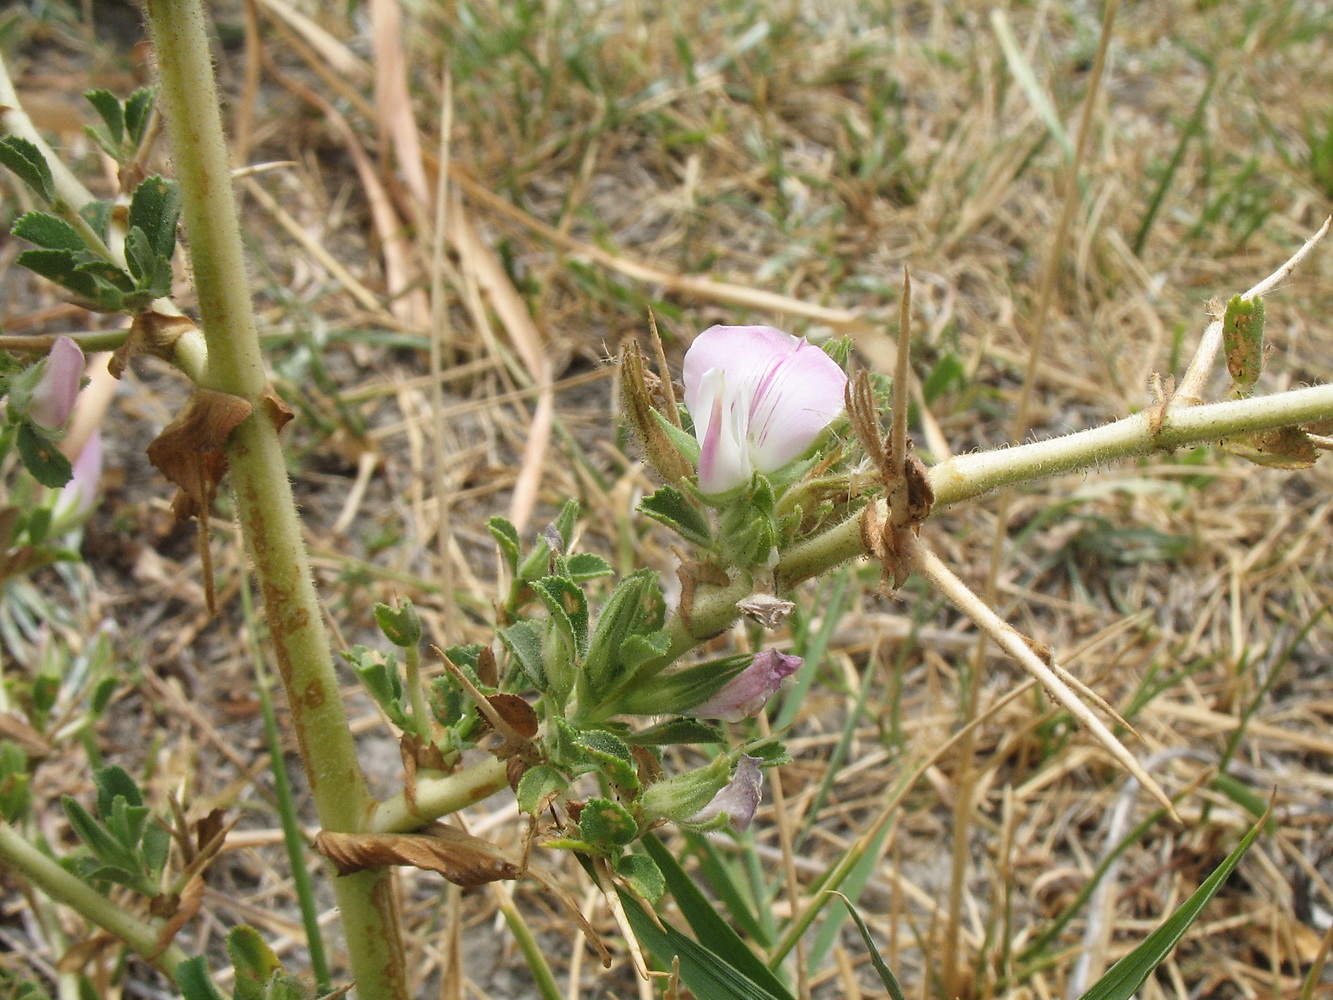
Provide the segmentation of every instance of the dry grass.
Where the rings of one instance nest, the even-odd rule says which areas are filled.
[[[496,565],[483,520],[502,512],[532,528],[570,494],[587,506],[583,540],[621,566],[670,564],[662,540],[629,517],[635,497],[652,484],[613,428],[608,354],[656,315],[674,362],[693,333],[714,322],[767,322],[810,336],[851,333],[866,364],[890,371],[902,268],[914,274],[914,371],[925,387],[916,443],[936,458],[1009,440],[1042,267],[1053,252],[1061,264],[1035,384],[1033,436],[1092,426],[1150,404],[1149,375],[1181,372],[1205,322],[1204,300],[1244,288],[1276,267],[1328,214],[1331,189],[1307,164],[1333,101],[1325,50],[1333,9],[1321,3],[1131,4],[1120,14],[1067,241],[1052,247],[1065,163],[1097,41],[1098,17],[1084,4],[1022,5],[1004,14],[1017,54],[1006,60],[990,5],[852,2],[668,4],[477,0],[410,6],[373,0],[348,18],[290,0],[218,5],[218,56],[240,163],[282,163],[243,184],[259,309],[279,390],[297,410],[291,461],[329,611],[345,642],[368,641],[372,602],[411,595],[437,642],[484,641]],[[1137,727],[1151,771],[1179,800],[1185,827],[1153,822],[1113,864],[1086,908],[1038,955],[1023,952],[1153,807],[1069,721],[1032,692],[1005,703],[978,729],[971,763],[950,754],[932,762],[891,815],[859,905],[910,996],[937,996],[960,773],[976,781],[965,828],[958,991],[966,996],[1066,997],[1133,945],[1223,857],[1251,817],[1237,801],[1276,793],[1276,823],[1142,997],[1295,997],[1333,912],[1330,810],[1333,705],[1328,467],[1284,474],[1200,450],[1033,485],[1012,495],[996,599],[1004,616],[1050,644]],[[85,566],[40,576],[29,599],[53,620],[55,655],[77,665],[99,649],[88,637],[108,628],[105,655],[125,684],[94,737],[101,752],[203,812],[221,804],[237,822],[191,942],[210,949],[233,922],[256,924],[298,969],[304,960],[274,820],[240,606],[235,539],[214,539],[223,615],[205,618],[191,531],[171,525],[165,485],[148,470],[141,447],[181,401],[182,385],[149,364],[124,381],[106,419],[112,454],[104,502],[84,538]],[[817,679],[796,709],[783,810],[766,812],[753,838],[754,867],[779,871],[781,826],[802,842],[792,877],[807,884],[874,824],[887,794],[965,718],[973,642],[959,619],[913,582],[892,602],[878,596],[876,569],[853,568],[840,604],[829,582],[802,591],[797,641],[830,634]],[[95,32],[61,7],[41,22],[15,12],[3,37],[35,116],[94,180],[103,174],[79,132],[88,112],[73,95],[92,84],[128,93],[145,74],[130,11],[100,3]],[[438,932],[441,909],[462,907],[462,996],[523,997],[529,981],[484,889],[453,899],[431,875],[403,874],[421,997],[435,994],[455,943]],[[1333,256],[1323,248],[1267,303],[1272,354],[1260,391],[1328,379]],[[516,897],[573,997],[635,996],[627,961],[600,971],[553,902],[521,884]],[[942,513],[924,533],[965,579],[982,587],[990,563],[997,505],[982,500]],[[5,330],[51,332],[97,325],[7,270],[2,303]],[[816,997],[879,996],[860,938],[843,931],[809,972]],[[11,879],[0,918],[5,966],[49,970],[59,958]],[[37,795],[87,794],[83,747],[67,740],[38,769]],[[360,695],[349,692],[371,766],[386,785],[398,768],[392,736]],[[36,630],[6,621],[5,679],[34,669]],[[991,656],[979,686],[982,712],[1021,681],[1013,666]],[[506,841],[520,830],[504,807],[468,822]],[[802,906],[774,876],[774,916]],[[41,825],[54,844],[69,840],[58,808]],[[550,858],[581,899],[588,889],[576,867]],[[606,908],[587,896],[590,918],[614,938]],[[1017,81],[1025,66],[1052,116]],[[845,763],[830,773],[829,758],[845,734]],[[127,994],[158,995],[137,972]]]

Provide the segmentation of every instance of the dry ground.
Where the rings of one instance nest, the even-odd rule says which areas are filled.
[[[629,516],[635,497],[652,485],[614,428],[609,356],[655,312],[674,361],[693,333],[715,322],[765,322],[805,335],[852,334],[863,362],[884,371],[904,266],[915,278],[914,370],[924,387],[915,438],[928,458],[1091,426],[1149,405],[1152,373],[1181,374],[1205,322],[1204,301],[1244,289],[1270,272],[1321,223],[1333,198],[1333,71],[1326,58],[1333,6],[1322,1],[1122,4],[1076,189],[1062,183],[1096,53],[1102,10],[1094,4],[875,3],[865,0],[651,4],[627,0],[424,0],[393,25],[394,4],[218,3],[216,52],[239,164],[279,164],[242,181],[256,296],[279,390],[296,408],[291,460],[329,613],[345,642],[368,641],[372,602],[407,595],[422,605],[435,641],[483,641],[496,564],[483,521],[504,512],[533,530],[566,495],[587,505],[583,542],[625,565],[670,565],[662,540]],[[1142,997],[1296,997],[1333,915],[1333,772],[1328,465],[1289,474],[1198,449],[1044,482],[943,512],[924,534],[975,587],[984,587],[1000,528],[996,602],[1008,619],[1050,644],[1139,729],[1136,750],[1180,803],[1186,826],[1150,821],[1101,879],[1101,889],[1047,948],[1024,951],[1153,806],[1067,718],[1031,693],[1006,705],[980,728],[971,753],[937,759],[892,814],[860,896],[862,912],[911,997],[941,996],[943,956],[956,949],[963,996],[1068,997],[1146,934],[1226,853],[1253,817],[1241,806],[1276,792],[1276,822]],[[105,496],[83,538],[84,564],[11,588],[3,623],[6,682],[34,668],[38,617],[72,668],[103,659],[124,683],[89,744],[202,812],[222,804],[238,822],[189,942],[210,950],[237,921],[259,926],[297,970],[306,962],[278,838],[225,499],[213,548],[224,612],[205,616],[192,529],[172,526],[168,491],[141,453],[185,393],[169,372],[145,363],[122,383],[106,418]],[[769,891],[777,919],[792,912],[794,893],[876,824],[887,791],[961,725],[971,694],[983,710],[1022,678],[993,654],[974,688],[970,630],[916,582],[888,601],[872,567],[803,589],[798,641],[829,640],[814,682],[797,707],[781,810],[769,799],[752,839],[733,856]],[[9,11],[0,42],[38,121],[103,191],[107,180],[79,129],[91,116],[76,94],[94,84],[125,94],[147,78],[133,10],[98,1],[92,11],[35,1]],[[465,997],[528,997],[531,981],[486,889],[455,895],[422,873],[404,875],[421,997],[437,995],[452,940],[438,930],[443,910],[463,915]],[[1333,247],[1323,247],[1269,301],[1267,391],[1327,380],[1333,349]],[[636,996],[627,960],[603,973],[552,902],[522,884],[516,895],[570,997]],[[804,946],[814,997],[880,996],[862,944],[847,925],[822,948],[812,932]],[[99,323],[9,269],[0,305],[7,333],[87,330]],[[0,967],[48,973],[59,959],[12,878],[4,880]],[[85,745],[71,738],[39,768],[41,800],[88,793]],[[398,766],[388,727],[348,684],[368,763],[387,782]],[[609,936],[616,930],[575,866],[549,857]],[[499,799],[469,819],[504,840],[519,830]],[[449,163],[448,240],[433,240],[442,148]],[[1030,343],[1040,335],[1032,410],[1016,424]],[[132,965],[125,995],[161,996],[151,976]],[[782,876],[779,829],[784,825],[805,844]],[[1049,310],[1038,324],[1040,289],[1053,257],[1058,266]],[[69,837],[53,804],[41,824],[54,843]],[[1065,198],[1075,198],[1068,237],[1054,240]],[[20,207],[11,185],[0,204],[6,227]],[[959,886],[959,924],[948,920],[950,884]],[[432,335],[445,371],[431,378]]]

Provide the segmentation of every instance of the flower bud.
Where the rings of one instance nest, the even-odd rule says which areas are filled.
[[[744,832],[752,822],[762,797],[762,772],[759,765],[761,758],[742,754],[729,783],[723,786],[708,804],[690,819],[691,824],[706,824],[724,815],[737,832]]]

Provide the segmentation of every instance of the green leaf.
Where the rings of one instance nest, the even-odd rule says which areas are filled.
[[[37,481],[45,486],[53,488],[63,487],[72,477],[72,467],[70,461],[60,452],[52,438],[42,430],[29,423],[18,425],[17,436],[17,446],[24,465]]]
[[[706,515],[679,490],[670,486],[663,486],[639,503],[637,510],[669,528],[687,540],[702,546],[710,546],[712,542],[711,530]]]
[[[575,553],[568,558],[566,567],[569,579],[580,582],[614,574],[612,566],[602,557],[593,553]]]
[[[884,961],[875,945],[869,929],[849,899],[841,893],[835,893],[841,898],[859,929],[873,965],[892,1000],[906,1000],[900,983]]]
[[[1081,996],[1080,1000],[1130,1000],[1151,972],[1166,958],[1229,876],[1265,825],[1268,818],[1266,814],[1249,830],[1236,847],[1172,916],[1165,921],[1136,948],[1110,968],[1096,984]]]
[[[48,213],[34,211],[26,213],[17,220],[11,230],[12,234],[35,244],[45,249],[79,252],[87,249],[83,239],[74,227],[64,220]]]
[[[545,691],[549,684],[544,665],[542,653],[543,637],[541,624],[530,620],[523,620],[498,630],[498,635],[532,685],[539,691]]]
[[[625,880],[636,893],[651,903],[657,903],[665,890],[665,879],[657,864],[648,856],[637,854],[627,854],[618,860],[615,867],[618,875]]]
[[[612,733],[602,730],[590,730],[579,735],[577,742],[590,759],[595,760],[610,781],[623,788],[636,790],[640,785],[633,755],[627,743]]]
[[[724,735],[721,729],[696,720],[684,718],[676,718],[664,721],[640,731],[627,735],[626,739],[630,744],[646,746],[655,746],[679,744],[725,743]]]
[[[137,148],[142,144],[156,96],[156,89],[152,87],[143,87],[132,93],[124,103],[124,122],[131,144]]]
[[[376,603],[373,610],[374,616],[381,631],[390,642],[402,648],[414,648],[420,643],[422,635],[422,623],[410,599],[404,599],[397,610],[383,603]]]
[[[527,770],[521,777],[516,794],[519,810],[525,813],[535,814],[542,809],[549,797],[561,793],[568,787],[568,783],[562,774],[554,767],[544,764],[539,764]]]
[[[11,135],[0,138],[0,164],[8,168],[29,186],[48,206],[55,201],[56,193],[50,168],[39,148],[29,140]]]
[[[178,184],[155,175],[142,181],[134,191],[129,209],[128,226],[132,230],[137,226],[146,235],[150,251],[169,263],[174,252],[181,199]]]
[[[579,816],[579,826],[582,840],[603,847],[603,854],[610,847],[627,845],[637,837],[639,831],[638,824],[631,813],[617,802],[602,797],[593,797],[586,802]]]
[[[15,263],[69,290],[86,303],[100,306],[101,293],[97,282],[90,276],[78,270],[79,259],[72,251],[40,249],[23,251],[15,259]]]
[[[112,200],[96,200],[84,204],[79,210],[79,214],[89,225],[98,236],[104,240],[108,237],[110,219],[115,206]]]
[[[714,952],[685,936],[664,920],[661,927],[644,910],[637,900],[622,890],[617,889],[623,909],[639,942],[663,968],[671,968],[673,958],[680,957],[680,980],[697,996],[715,1000],[793,1000],[787,990],[773,990],[738,970]]]
[[[1261,296],[1247,300],[1236,294],[1226,305],[1223,320],[1223,334],[1224,350],[1229,373],[1238,390],[1246,392],[1256,383],[1262,371],[1264,360],[1264,328],[1265,308]]]
[[[560,512],[553,525],[555,529],[559,534],[562,542],[561,554],[567,553],[574,535],[575,527],[580,507],[578,501],[571,499],[565,501]]]
[[[83,96],[91,103],[104,123],[106,135],[109,139],[112,147],[108,152],[115,156],[123,141],[125,133],[125,118],[123,105],[112,93],[103,89],[93,89],[85,92]]]
[[[619,656],[626,640],[640,622],[648,589],[656,586],[657,576],[652,570],[639,570],[622,579],[606,600],[587,647],[583,668],[585,681],[596,699],[617,680],[621,671],[616,669],[620,662]]]
[[[589,615],[586,596],[578,586],[563,577],[549,576],[533,582],[532,586],[547,609],[551,624],[572,640],[576,652],[580,656],[587,652],[589,639],[588,632]]]
[[[255,928],[245,925],[238,925],[227,934],[226,946],[235,971],[234,1000],[265,1000],[265,986],[272,978],[275,973],[281,973],[283,968],[280,961]]]
[[[6,822],[14,823],[26,813],[31,802],[30,779],[27,754],[13,741],[6,740],[0,743],[0,815]]]
[[[103,863],[127,869],[134,869],[136,860],[131,852],[127,852],[117,840],[80,804],[70,796],[64,796],[61,801],[67,818],[76,835],[96,858]]]
[[[502,556],[509,568],[511,574],[517,574],[520,552],[520,539],[516,528],[511,522],[501,516],[493,516],[487,522],[487,528],[495,540]]]
[[[696,938],[706,942],[733,967],[777,996],[788,996],[786,989],[778,978],[750,948],[703,894],[696,883],[684,870],[677,859],[654,833],[648,833],[642,839],[643,847],[659,867],[672,894]]]
[[[176,966],[175,973],[176,986],[181,992],[182,1000],[227,1000],[214,984],[208,970],[205,957],[197,956],[181,962]]]

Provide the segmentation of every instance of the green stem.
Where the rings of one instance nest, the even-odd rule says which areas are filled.
[[[262,399],[267,383],[254,319],[207,35],[208,19],[201,0],[149,0],[146,6],[159,72],[161,103],[171,139],[182,196],[182,210],[209,362],[201,385],[246,399],[255,410],[228,438],[227,452],[240,521],[263,597],[265,612],[297,739],[321,825],[332,832],[362,831],[374,805],[355,754],[276,427]],[[406,1000],[410,993],[391,869],[379,868],[333,879],[351,966],[361,997]]]
[[[508,787],[507,769],[503,761],[487,756],[464,770],[440,777],[418,777],[414,787],[378,804],[366,828],[369,833],[399,833],[412,831],[432,820],[457,811],[491,796]]]
[[[1203,443],[1213,443],[1230,436],[1329,419],[1333,414],[1333,384],[1295,390],[1250,399],[1170,408],[1160,418],[1160,427],[1154,431],[1155,410],[1147,410],[1104,426],[1030,444],[957,456],[930,469],[930,481],[935,493],[935,510],[1021,482],[1087,468],[1125,457]],[[865,553],[859,517],[853,517],[838,526],[791,547],[782,557],[775,573],[783,589],[817,575],[842,562]],[[886,505],[880,500],[880,521],[887,517]]]
[[[9,823],[0,820],[0,860],[14,869],[49,897],[69,907],[122,941],[137,954],[161,971],[174,982],[176,967],[188,957],[179,946],[173,944],[161,949],[158,940],[161,924],[145,921],[126,911],[123,906],[114,902],[65,869],[22,837]]]

